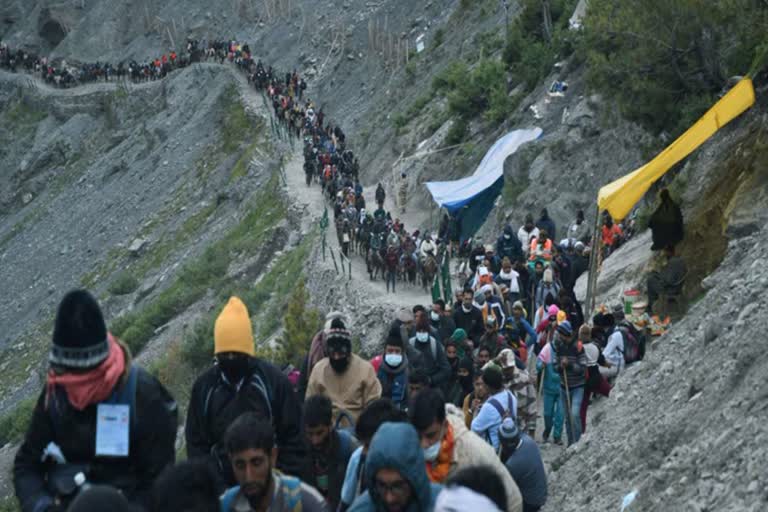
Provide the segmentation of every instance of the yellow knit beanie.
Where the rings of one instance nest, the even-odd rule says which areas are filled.
[[[230,352],[243,353],[251,356],[255,356],[254,344],[252,326],[248,311],[244,303],[238,297],[231,297],[229,301],[216,320],[214,331],[215,354]]]

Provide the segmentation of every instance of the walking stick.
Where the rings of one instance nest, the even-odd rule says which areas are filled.
[[[563,375],[566,392],[567,411],[568,423],[570,431],[571,437],[572,439],[574,436],[573,423],[571,411],[571,405],[570,392],[567,379],[567,369],[563,369]]]

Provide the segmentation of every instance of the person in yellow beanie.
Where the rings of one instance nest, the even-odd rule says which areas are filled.
[[[301,405],[288,378],[278,368],[256,356],[251,319],[246,306],[238,297],[231,297],[216,319],[214,329],[214,365],[199,376],[194,385],[189,404],[185,432],[188,458],[204,457],[212,459],[219,472],[221,490],[236,484],[223,442],[226,430],[237,418],[246,413],[252,413],[271,422],[275,429],[278,452],[277,467],[287,474],[298,474],[305,452],[300,430]]]

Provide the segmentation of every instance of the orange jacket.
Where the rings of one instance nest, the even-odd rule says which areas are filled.
[[[552,256],[552,240],[548,238],[544,244],[542,251],[542,254],[538,255],[536,253],[539,246],[539,238],[534,238],[531,243],[530,248],[530,261],[534,261],[538,258],[542,258],[546,260],[551,260]]]

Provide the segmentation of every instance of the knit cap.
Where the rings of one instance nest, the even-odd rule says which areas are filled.
[[[519,430],[513,418],[508,417],[503,420],[501,425],[499,428],[499,436],[504,440],[511,440],[519,436]]]
[[[453,333],[451,337],[451,339],[455,342],[459,343],[467,339],[467,334],[465,330],[461,328],[457,328]]]
[[[249,313],[244,303],[237,297],[231,297],[226,305],[216,320],[214,328],[214,336],[215,354],[234,352],[255,356],[255,352],[252,326]]]
[[[327,353],[336,352],[351,353],[351,335],[344,323],[341,319],[334,319],[331,324],[331,328],[326,332]]]
[[[61,301],[56,316],[49,362],[54,365],[70,368],[91,368],[97,366],[109,356],[109,348],[106,325],[100,308],[95,298],[88,292],[84,290],[75,290],[68,293]]]
[[[570,322],[566,320],[565,320],[558,325],[557,330],[558,332],[567,336],[571,336],[573,334],[573,330]]]

